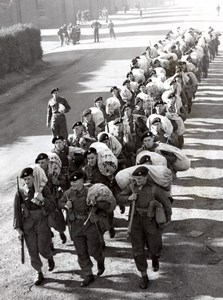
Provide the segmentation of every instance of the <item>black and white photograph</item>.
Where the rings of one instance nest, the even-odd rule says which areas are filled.
[[[223,80],[223,0],[0,0],[0,246],[0,299],[13,300],[142,300],[223,300]]]

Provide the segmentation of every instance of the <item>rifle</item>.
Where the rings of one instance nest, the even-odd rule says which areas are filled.
[[[17,188],[19,199],[19,206],[18,204],[19,212],[19,217],[20,229],[23,230],[22,225],[22,209],[21,207],[22,197],[19,190],[19,180],[17,176]],[[20,239],[21,251],[21,263],[24,264],[25,260],[24,243],[24,233],[23,233]]]
[[[135,211],[135,207],[136,201],[133,201],[132,203],[131,212],[129,224],[127,230],[127,240],[129,239],[131,232],[132,225],[134,213]],[[133,194],[135,192],[134,189],[133,183],[130,183],[130,187]]]
[[[70,213],[70,209],[68,208],[67,207],[66,215],[66,219],[68,227],[69,234],[70,236],[71,241],[72,239],[72,233],[71,228]],[[71,201],[68,197],[68,196],[66,193],[65,196],[67,200],[67,201]],[[71,210],[71,212],[73,212],[72,209]]]

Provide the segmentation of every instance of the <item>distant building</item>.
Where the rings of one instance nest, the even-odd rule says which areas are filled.
[[[89,10],[91,15],[92,19],[98,18],[99,9],[107,8],[110,14],[115,14],[115,8],[114,1],[108,0],[0,0],[0,28],[5,26],[9,26],[18,23],[32,23],[40,28],[55,28],[59,27],[63,24],[72,22],[73,24],[76,20],[76,15],[78,10]]]

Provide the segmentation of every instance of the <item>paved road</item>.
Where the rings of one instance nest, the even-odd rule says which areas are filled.
[[[86,299],[86,294],[75,286],[76,275],[70,272],[70,277],[58,271],[53,274],[40,295],[36,288],[30,292],[28,288],[32,277],[29,265],[18,269],[18,262],[9,269],[9,264],[18,252],[13,241],[14,236],[11,231],[12,197],[14,190],[15,177],[21,168],[32,162],[33,158],[41,151],[48,151],[51,147],[49,130],[45,128],[45,113],[49,92],[52,87],[59,86],[72,106],[72,110],[68,117],[68,126],[79,119],[82,110],[92,104],[95,97],[101,95],[106,98],[110,86],[120,84],[129,68],[130,59],[142,52],[150,40],[162,38],[168,30],[182,22],[184,26],[192,26],[206,29],[209,25],[222,28],[221,21],[214,16],[214,11],[209,15],[206,7],[194,8],[183,7],[155,9],[141,20],[133,13],[125,18],[121,15],[114,17],[113,21],[121,26],[117,28],[118,39],[112,43],[107,37],[104,29],[100,44],[91,43],[86,32],[86,38],[80,46],[69,46],[63,49],[54,49],[43,57],[54,68],[45,70],[46,79],[38,85],[23,96],[15,89],[15,95],[21,95],[8,106],[6,100],[4,108],[0,113],[0,131],[4,146],[0,148],[1,159],[0,164],[1,174],[0,180],[1,188],[0,219],[2,242],[0,249],[3,259],[1,282],[4,288],[3,293],[7,299],[39,299],[43,296],[50,299],[54,296],[61,300],[67,292],[67,299],[73,299],[77,291],[77,299]],[[129,246],[124,240],[123,226],[119,225],[118,233],[115,241],[108,240],[107,264],[109,270],[101,280],[101,285],[97,282],[92,291],[92,299],[168,299],[219,299],[223,298],[222,277],[222,245],[222,207],[222,173],[223,161],[222,156],[223,142],[222,102],[223,82],[223,56],[221,55],[211,64],[209,77],[202,80],[191,114],[186,123],[185,145],[184,149],[190,158],[192,166],[190,170],[178,174],[178,179],[172,190],[175,200],[173,208],[173,222],[166,230],[164,236],[164,246],[160,273],[148,273],[152,281],[150,289],[142,293],[137,290],[138,282],[137,273],[131,258]],[[63,247],[56,257],[59,265],[65,256],[68,261],[66,268],[70,271],[69,264],[70,254],[67,247]],[[192,230],[200,231],[200,237],[190,237]],[[38,74],[33,80],[41,79],[42,74]],[[18,286],[22,279],[23,288]],[[125,265],[120,264],[125,258]],[[58,61],[63,62],[62,67]]]

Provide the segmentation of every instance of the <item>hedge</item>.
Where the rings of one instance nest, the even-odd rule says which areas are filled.
[[[4,78],[7,73],[18,70],[22,70],[23,68],[32,66],[35,62],[37,60],[42,58],[41,37],[40,30],[36,28],[31,24],[17,24],[12,26],[5,28],[0,29],[0,77]]]

